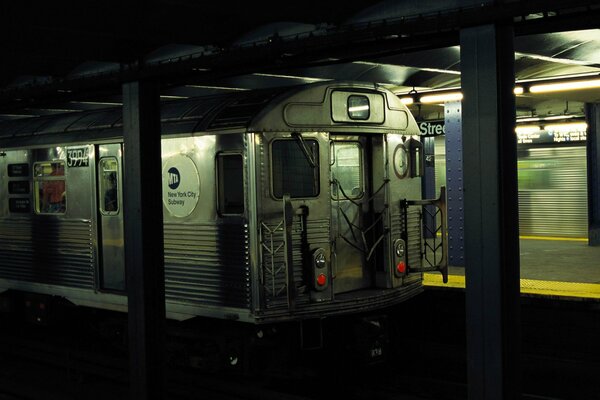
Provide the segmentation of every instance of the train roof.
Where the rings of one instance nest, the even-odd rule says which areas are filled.
[[[342,91],[348,93],[363,93],[375,91],[382,94],[387,117],[375,124],[366,120],[360,130],[366,132],[381,132],[383,127],[387,132],[398,132],[416,135],[419,131],[410,112],[393,93],[375,84],[344,82],[326,82],[316,84],[238,92],[178,100],[163,101],[161,105],[161,132],[163,136],[191,134],[195,135],[243,132],[278,131],[302,131],[315,130],[348,132],[358,121],[342,120],[334,121],[332,117],[331,92]],[[12,147],[63,142],[118,139],[122,138],[122,108],[118,106],[104,109],[0,121],[0,147]],[[310,115],[310,121],[304,116]]]

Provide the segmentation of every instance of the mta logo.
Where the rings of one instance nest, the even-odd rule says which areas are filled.
[[[174,189],[172,190],[177,189],[180,183],[180,174],[177,168],[173,167],[171,167],[168,171],[168,184],[169,188]]]

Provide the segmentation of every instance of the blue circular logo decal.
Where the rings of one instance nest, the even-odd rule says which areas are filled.
[[[168,171],[168,184],[169,188],[173,189],[173,190],[178,188],[180,184],[180,174],[177,168],[173,167],[171,167]]]

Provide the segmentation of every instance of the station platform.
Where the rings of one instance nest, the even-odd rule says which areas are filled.
[[[592,299],[600,302],[600,247],[594,247],[588,246],[587,239],[543,237],[521,237],[520,242],[521,269],[520,274],[521,294],[526,295],[556,297],[562,299]],[[448,283],[443,284],[441,273],[424,273],[424,285],[430,287],[465,288],[465,268],[450,266]]]

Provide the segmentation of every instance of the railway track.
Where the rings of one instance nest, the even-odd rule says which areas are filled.
[[[411,400],[422,399],[453,400],[466,399],[466,359],[464,337],[464,321],[460,316],[461,296],[445,293],[454,297],[442,301],[437,294],[431,300],[426,295],[408,306],[414,307],[414,315],[403,316],[412,320],[411,336],[394,341],[386,362],[375,365],[360,367],[332,354],[321,367],[310,356],[295,360],[298,371],[309,369],[308,373],[245,376],[235,372],[227,374],[202,372],[191,367],[170,367],[167,371],[167,399],[185,400],[199,397],[218,400],[331,400],[332,396],[346,400]],[[128,362],[125,338],[107,340],[98,328],[75,316],[68,318],[75,322],[53,326],[35,326],[0,316],[0,399],[39,399],[50,400],[128,398]],[[579,311],[575,324],[567,317],[575,311],[553,307],[553,319],[547,319],[548,310],[531,303],[524,314],[524,333],[522,361],[524,400],[600,399],[600,384],[596,378],[600,365],[597,343],[587,339],[594,338],[597,330],[597,311]],[[439,312],[445,319],[433,323],[430,314],[422,312],[431,305],[430,301],[448,308]],[[438,325],[445,326],[447,334],[439,335],[434,328]],[[549,332],[542,336],[538,331]]]

